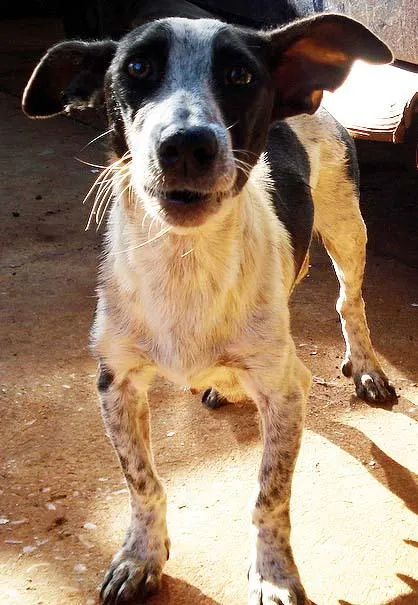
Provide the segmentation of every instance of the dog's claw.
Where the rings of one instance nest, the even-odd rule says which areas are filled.
[[[381,369],[366,369],[362,368],[358,370],[354,368],[351,359],[345,359],[341,367],[342,374],[348,378],[353,378],[355,384],[356,394],[360,399],[373,402],[379,402],[392,401],[398,397],[394,387]]]
[[[374,402],[378,402],[393,401],[397,396],[395,389],[383,372],[375,371],[363,372],[354,374],[354,379],[357,396],[362,399]]]
[[[310,601],[307,598],[303,588],[298,579],[285,579],[277,584],[272,583],[265,580],[258,574],[250,571],[248,599],[248,605],[309,605]]]
[[[103,605],[119,605],[131,603],[138,605],[145,603],[146,599],[160,589],[162,572],[157,569],[153,569],[152,565],[146,562],[132,559],[125,559],[112,565],[106,575],[100,593],[100,602]]]
[[[213,388],[209,388],[203,393],[202,398],[202,403],[207,407],[211,409],[216,409],[224,405],[228,404],[228,401],[223,397]]]

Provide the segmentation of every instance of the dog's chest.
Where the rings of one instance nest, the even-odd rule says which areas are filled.
[[[233,254],[228,254],[229,263],[225,263],[222,251],[200,247],[198,242],[186,242],[183,237],[180,246],[173,237],[171,243],[162,244],[159,256],[150,251],[148,259],[142,250],[141,259],[136,263],[135,278],[137,294],[132,312],[145,337],[139,338],[138,346],[146,348],[146,353],[164,375],[176,382],[191,383],[194,378],[216,365],[217,359],[223,355],[227,346],[235,337],[241,313],[232,313],[231,305],[238,307],[236,284],[240,267]]]
[[[250,186],[240,202],[235,203],[227,216],[220,214],[200,232],[178,234],[170,232],[151,241],[141,239],[138,221],[129,221],[120,205],[114,205],[108,251],[102,273],[104,277],[102,311],[96,323],[96,339],[100,340],[101,333],[106,332],[106,345],[102,347],[104,357],[113,356],[112,334],[129,354],[129,364],[146,362],[154,365],[159,373],[178,383],[194,385],[209,380],[209,375],[225,374],[225,366],[235,368],[238,351],[239,364],[244,357],[266,347],[266,342],[281,330],[281,323],[287,318],[287,297],[293,278],[293,261],[287,235],[265,198],[265,190]],[[106,328],[106,316],[110,318]]]

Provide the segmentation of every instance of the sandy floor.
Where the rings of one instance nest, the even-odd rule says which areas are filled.
[[[0,604],[86,605],[96,603],[96,588],[127,524],[127,492],[116,458],[104,435],[95,394],[95,366],[88,352],[88,334],[95,303],[94,290],[101,235],[82,231],[89,210],[80,203],[94,176],[91,169],[73,159],[98,132],[91,127],[63,118],[32,123],[21,115],[18,98],[0,93],[2,143],[0,151],[2,247],[0,257],[1,294],[0,353],[1,368],[0,485]],[[292,300],[294,335],[300,354],[315,375],[302,450],[298,462],[293,491],[293,545],[307,591],[315,605],[409,605],[418,604],[418,484],[417,303],[417,273],[404,249],[388,250],[391,233],[408,248],[411,225],[382,222],[381,215],[396,216],[392,201],[382,194],[381,175],[365,179],[364,200],[375,251],[369,254],[365,293],[371,330],[379,354],[401,397],[392,408],[371,407],[353,397],[353,385],[341,376],[342,340],[334,306],[337,287],[327,256],[316,246],[309,275]],[[255,483],[260,452],[257,418],[252,404],[241,404],[210,412],[202,406],[198,397],[158,382],[151,395],[154,449],[158,467],[168,489],[172,549],[161,594],[152,601],[155,605],[241,605],[245,604],[249,517],[248,503]],[[393,172],[384,182],[400,191],[409,177]],[[99,146],[84,159],[101,159]]]

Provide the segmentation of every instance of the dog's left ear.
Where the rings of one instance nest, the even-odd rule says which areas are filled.
[[[117,44],[112,40],[98,42],[66,41],[58,44],[51,48],[42,58],[32,74],[23,94],[22,107],[24,112],[31,118],[47,118],[72,108],[95,107],[102,105],[104,101],[103,91],[105,74],[114,56]]]
[[[276,90],[276,97],[273,118],[278,119],[304,113],[314,113],[320,105],[324,90],[333,91],[341,85],[347,76],[354,61],[360,59],[376,64],[390,63],[393,59],[390,49],[365,26],[353,19],[337,14],[323,14],[298,21],[268,34],[273,48],[273,73]]]

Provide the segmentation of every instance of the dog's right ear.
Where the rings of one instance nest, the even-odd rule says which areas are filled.
[[[343,15],[328,13],[324,13],[296,21],[288,25],[268,33],[272,45],[274,61],[273,74],[276,91],[276,97],[273,116],[276,120],[304,113],[312,114],[318,109],[324,90],[334,91],[344,82],[355,60],[361,59],[376,65],[390,63],[393,59],[392,53],[385,43],[376,36],[366,27],[357,21]]]
[[[97,107],[104,104],[104,76],[113,58],[117,46],[116,42],[109,40],[100,42],[67,41],[58,44],[50,49],[41,60],[35,69],[24,91],[22,103],[23,110],[30,118],[45,118],[53,116],[72,108]]]

